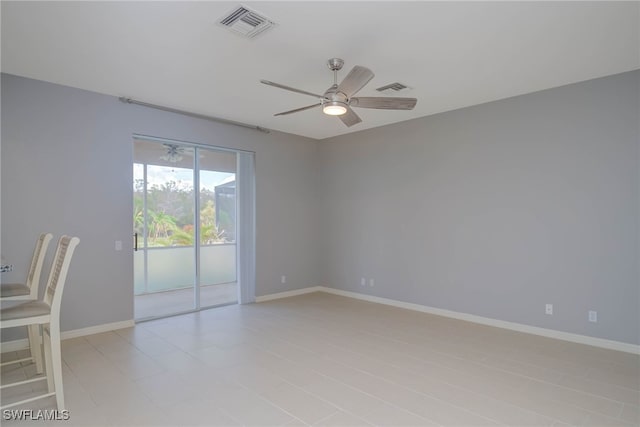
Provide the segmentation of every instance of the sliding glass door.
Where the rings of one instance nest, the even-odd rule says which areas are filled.
[[[211,149],[172,142],[135,138],[134,143],[134,210],[133,214],[134,236],[134,283],[135,319],[141,320],[197,310],[201,308],[236,303],[238,299],[236,248],[236,152]]]
[[[198,196],[199,226],[196,231],[199,233],[198,258],[200,260],[198,273],[199,281],[199,291],[196,295],[198,307],[209,307],[238,301],[236,245],[236,154],[232,152],[220,152],[199,149],[200,155],[198,158],[199,190]]]

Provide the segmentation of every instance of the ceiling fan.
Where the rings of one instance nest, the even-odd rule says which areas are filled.
[[[176,163],[182,160],[185,153],[185,149],[177,145],[172,144],[168,144],[164,143],[166,144],[162,144],[167,148],[167,153],[161,156],[160,155],[160,159],[166,161],[170,163]]]
[[[345,125],[349,127],[361,122],[361,118],[350,107],[397,110],[410,110],[414,108],[417,102],[417,98],[387,97],[353,97],[359,91],[374,77],[374,73],[366,67],[355,65],[338,86],[337,81],[337,72],[344,66],[344,60],[337,58],[328,59],[327,65],[334,74],[334,84],[327,89],[323,95],[316,94],[265,80],[260,80],[261,83],[294,92],[309,95],[319,99],[319,103],[275,114],[275,116],[286,115],[307,110],[315,107],[322,106],[324,114],[337,116]]]

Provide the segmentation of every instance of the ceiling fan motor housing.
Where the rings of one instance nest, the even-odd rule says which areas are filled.
[[[337,90],[338,86],[334,84],[325,92],[321,101],[323,106],[323,113],[331,115],[340,115],[346,113],[348,105],[348,98],[344,93]]]
[[[335,83],[325,92],[323,96],[326,101],[331,101],[340,102],[346,104],[348,103],[348,99],[346,95],[342,92],[338,91],[338,87]]]

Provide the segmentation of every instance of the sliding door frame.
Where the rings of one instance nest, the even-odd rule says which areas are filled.
[[[144,140],[167,144],[171,144],[194,149],[193,177],[194,195],[194,248],[195,252],[194,309],[138,320],[143,321],[201,311],[200,284],[201,275],[200,244],[201,229],[200,224],[200,169],[199,150],[228,152],[236,154],[236,219],[235,223],[236,247],[236,280],[238,284],[238,291],[237,296],[239,304],[246,304],[255,302],[255,159],[255,153],[251,151],[151,136],[142,134],[134,133],[133,140]],[[146,213],[147,164],[144,164],[144,183],[145,193],[143,205]],[[148,286],[148,275],[147,256],[144,256],[144,268],[145,290]],[[147,214],[144,218],[144,227],[147,231]],[[147,237],[145,232],[145,249],[147,246]],[[213,308],[217,306],[208,306],[203,309]]]

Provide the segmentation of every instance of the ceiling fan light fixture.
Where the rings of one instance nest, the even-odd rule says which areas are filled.
[[[337,101],[331,101],[323,104],[323,113],[328,115],[337,116],[345,114],[347,112],[347,108],[345,104],[341,102]]]
[[[170,163],[175,163],[180,162],[183,158],[180,154],[174,153],[170,153],[160,157],[160,159],[166,161]]]

